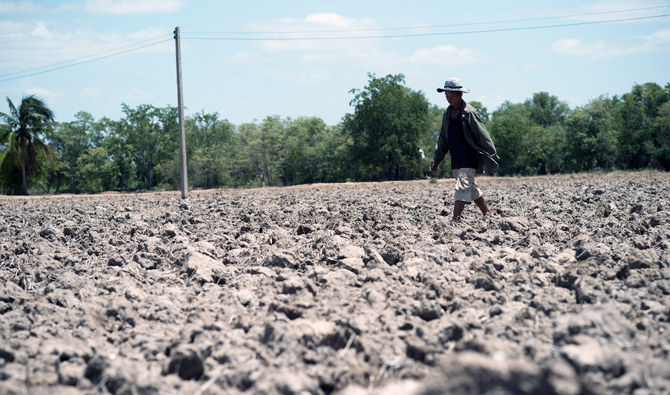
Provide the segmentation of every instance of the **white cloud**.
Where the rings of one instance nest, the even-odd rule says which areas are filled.
[[[533,62],[528,62],[521,65],[521,69],[527,71],[539,71],[541,68],[542,67],[538,64]]]
[[[9,25],[0,22],[0,51],[3,55],[0,59],[0,64],[5,68],[21,70],[40,68],[49,65],[87,61],[104,56],[114,55],[132,49],[137,49],[130,53],[175,51],[170,42],[166,42],[144,48],[139,48],[145,45],[160,41],[161,37],[170,38],[168,31],[163,29],[139,30],[126,33],[100,33],[89,30],[72,30],[66,27],[55,27],[39,22],[37,23],[25,23]],[[10,32],[11,27],[17,28]]]
[[[475,50],[448,45],[416,50],[412,53],[402,53],[401,46],[395,45],[387,39],[382,39],[377,21],[369,18],[349,18],[336,13],[315,13],[302,18],[284,18],[273,20],[257,21],[245,25],[247,29],[269,40],[260,42],[258,46],[264,51],[273,52],[274,59],[280,52],[309,63],[328,63],[345,62],[373,69],[399,67],[409,65],[435,65],[458,66],[480,63],[486,58],[483,53]],[[241,61],[245,60],[249,55],[237,59]]]
[[[95,87],[85,87],[80,90],[81,95],[85,97],[95,98],[102,97],[103,95],[103,90],[99,88]]]
[[[340,63],[344,62],[373,69],[386,69],[410,64],[419,65],[431,64],[438,65],[465,65],[480,62],[484,57],[483,53],[473,50],[447,46],[418,50],[411,54],[401,53],[400,46],[396,46],[393,42],[388,46],[388,40],[380,38],[379,26],[375,20],[367,18],[354,19],[334,13],[315,13],[302,18],[283,18],[274,20],[256,21],[245,26],[248,30],[267,40],[257,44],[261,50],[273,53],[272,58],[277,59],[278,54],[284,54],[307,63]],[[241,62],[250,58],[249,54],[240,55],[235,58]]]
[[[515,73],[536,72],[540,71],[543,69],[542,65],[537,63],[531,62],[525,62],[523,63],[512,63],[498,64],[494,67],[499,71],[505,73]]]
[[[37,38],[40,39],[44,39],[48,40],[53,38],[55,36],[49,30],[46,25],[42,23],[38,23],[33,29],[31,33],[32,36]]]
[[[85,9],[89,12],[94,13],[119,15],[128,14],[168,13],[177,11],[181,8],[182,4],[180,0],[85,0]]]
[[[45,101],[47,104],[54,101],[60,95],[53,91],[46,89],[38,87],[32,87],[25,90],[26,95],[34,95]]]
[[[129,104],[130,103],[141,103],[150,102],[154,99],[154,95],[151,93],[137,88],[133,88],[125,94],[123,99],[125,103]]]
[[[31,25],[23,22],[7,21],[0,21],[0,46],[6,40],[14,39],[21,36],[21,32],[29,29]]]
[[[575,56],[590,56],[592,57],[606,50],[606,46],[604,43],[600,42],[585,43],[577,39],[562,39],[551,45],[550,49],[555,52]]]
[[[329,50],[306,52],[300,55],[301,61],[316,63],[325,63],[346,62],[358,64],[366,66],[371,66],[380,64],[389,65],[397,63],[399,59],[397,55],[393,53],[383,53],[371,45],[370,47],[353,47],[344,49],[340,48]]]
[[[304,18],[283,18],[267,21],[257,21],[246,24],[250,30],[262,32],[294,33],[300,35],[304,35],[308,33],[334,33],[341,34],[344,30],[349,31],[359,31],[374,28],[376,23],[373,20],[365,18],[359,20],[347,17],[334,13],[316,13],[308,15]]]
[[[452,45],[443,45],[435,47],[416,50],[410,57],[411,63],[424,64],[432,64],[448,66],[462,66],[477,63],[484,59],[484,54],[476,50],[459,48]]]
[[[648,35],[610,42],[606,43],[601,41],[585,42],[575,39],[566,39],[560,40],[551,45],[550,49],[555,52],[575,56],[589,57],[593,59],[607,59],[666,51],[670,50],[670,28],[660,30]]]
[[[41,7],[31,2],[21,1],[23,2],[4,1],[0,1],[0,14],[7,14],[30,13],[35,12],[41,10]]]
[[[373,20],[365,18],[361,19],[348,18],[335,13],[317,13],[309,15],[302,19],[288,18],[266,21],[256,21],[245,26],[250,30],[256,32],[269,41],[260,42],[261,48],[267,51],[278,52],[289,52],[336,53],[347,58],[347,54],[355,53],[369,50],[370,43],[376,39],[369,39],[351,38],[371,35],[368,30],[376,28],[376,24]],[[327,58],[332,61],[332,55]]]
[[[670,47],[670,28],[666,28],[658,31],[650,35],[642,37],[643,43],[639,46],[643,49],[649,52],[653,51],[666,50]]]
[[[355,19],[349,18],[339,15],[335,13],[318,13],[309,15],[305,19],[305,21],[310,24],[319,25],[329,26],[343,28],[356,28],[357,23]],[[297,19],[296,21],[300,23]]]
[[[238,52],[229,57],[228,61],[232,63],[248,63],[254,61],[254,55],[251,53],[247,51],[242,51],[244,52]]]
[[[326,82],[330,79],[330,73],[325,70],[317,69],[309,69],[307,70],[295,70],[291,73],[283,73],[277,70],[267,71],[265,73],[272,81],[279,80],[286,81],[294,84],[308,86],[314,86],[318,84]]]
[[[663,8],[652,8],[659,6],[664,6],[655,1],[640,1],[632,2],[628,0],[604,0],[590,4],[584,4],[583,6],[576,8],[573,19],[586,22],[607,20],[616,19],[641,18],[658,15],[659,11],[663,11]],[[639,21],[634,22],[639,24]]]

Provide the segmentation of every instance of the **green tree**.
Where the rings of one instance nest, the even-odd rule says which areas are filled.
[[[528,107],[523,104],[514,104],[506,100],[493,114],[487,127],[495,143],[498,154],[501,158],[498,169],[498,173],[502,175],[518,174],[526,169],[525,153],[522,148],[526,137],[538,125],[530,119],[530,112]]]
[[[250,155],[249,142],[256,138],[258,125],[254,123],[245,123],[237,126],[237,133],[233,134],[232,144],[233,150],[231,160],[231,177],[234,186],[242,186],[251,185],[253,180],[258,181],[259,170],[257,164],[250,159]],[[260,181],[255,184],[260,185]]]
[[[285,124],[278,116],[268,116],[263,122],[255,131],[254,138],[249,141],[248,149],[250,154],[249,157],[259,169],[259,176],[263,185],[281,185],[279,177],[279,160],[280,156],[279,149],[281,137]]]
[[[522,104],[514,104],[507,101],[500,106],[493,114],[487,125],[501,158],[499,169],[499,174],[517,174],[528,175],[554,173],[563,169],[564,165],[565,130],[563,124],[566,117],[570,112],[569,107],[556,97],[544,92],[534,93],[532,99],[527,100]]]
[[[615,123],[613,114],[616,101],[605,96],[591,101],[588,105],[575,109],[566,121],[566,146],[567,150],[566,161],[567,170],[576,171],[584,171],[596,169],[610,170],[615,164],[616,156],[616,144]]]
[[[280,171],[282,180],[285,185],[291,185],[308,183],[312,183],[318,180],[318,175],[321,159],[317,154],[317,141],[324,136],[327,126],[321,119],[314,117],[301,117],[294,120],[289,120],[282,133]]]
[[[5,179],[5,175],[0,171],[0,190],[4,190],[6,183]],[[3,147],[3,149],[0,149],[0,163],[3,163],[4,159],[6,155],[6,151]],[[2,132],[4,131],[0,130],[0,133],[4,133]],[[0,129],[3,129],[2,128],[0,125]]]
[[[547,158],[548,158],[544,168],[547,173],[561,173],[566,171],[566,158],[568,154],[568,147],[567,149],[568,139],[566,133],[566,129],[564,125],[565,121],[560,124],[552,125],[545,128],[545,129],[550,136],[553,143],[553,147],[548,147]],[[540,165],[540,170],[543,168]]]
[[[25,195],[29,195],[29,181],[39,176],[39,158],[48,158],[51,154],[51,150],[44,142],[45,135],[54,125],[54,114],[43,101],[34,95],[23,97],[18,109],[8,97],[9,113],[0,113],[0,117],[6,124],[0,130],[0,140],[4,153],[0,167],[3,176],[4,188],[10,193],[21,193]]]
[[[565,149],[565,133],[564,124],[567,117],[571,112],[569,106],[564,102],[560,101],[557,97],[546,92],[539,92],[534,94],[532,98],[523,103],[529,110],[529,116],[532,121],[539,125],[541,129],[535,129],[536,133],[527,136],[530,140],[534,140],[532,144],[529,140],[529,146],[534,148],[534,154],[529,154],[527,158],[529,166],[532,161],[537,161],[537,172],[541,174],[558,172],[564,169]],[[534,172],[535,167],[527,167],[531,173]]]
[[[277,116],[268,116],[260,125],[253,123],[248,123],[240,125],[234,140],[235,151],[233,161],[235,168],[233,172],[233,180],[239,185],[281,185],[279,166],[280,165],[281,137],[286,123]]]
[[[344,128],[350,136],[353,142],[351,156],[352,162],[360,166],[360,177],[366,180],[413,178],[422,174],[422,161],[419,144],[421,136],[425,133],[430,133],[428,102],[422,93],[413,91],[404,86],[404,75],[400,74],[377,78],[372,74],[368,74],[369,79],[368,84],[363,90],[351,89],[354,98],[350,103],[354,108],[354,113],[345,115],[343,122]]]
[[[351,151],[352,139],[339,124],[338,126],[325,128],[315,141],[315,155],[318,159],[316,170],[315,181],[324,182],[342,182],[351,177],[353,173],[349,156]]]
[[[526,100],[524,104],[529,108],[529,118],[539,125],[543,127],[559,124],[565,119],[570,112],[569,106],[565,103],[560,101],[557,97],[545,92],[538,92],[533,95],[532,99]]]
[[[477,111],[484,122],[488,121],[490,119],[490,115],[487,108],[481,102],[472,100],[474,101],[467,101],[467,103],[473,106]]]
[[[79,158],[86,153],[88,149],[92,148],[97,139],[94,138],[94,120],[91,114],[84,112],[80,112],[75,115],[76,120],[71,122],[60,123],[49,136],[49,140],[54,150],[61,162],[56,173],[56,194],[60,190],[61,182],[64,182],[70,193],[75,193],[79,192],[78,183],[81,179],[78,174],[78,170],[77,166]]]
[[[670,101],[663,104],[660,108],[657,117],[653,120],[654,136],[654,144],[655,150],[654,155],[655,161],[659,166],[665,170],[670,170]],[[670,90],[670,83],[666,89]]]
[[[424,159],[422,164],[428,176],[428,167],[433,158],[436,145],[441,129],[444,109],[436,105],[430,105],[428,111],[428,125],[429,123],[428,132],[422,135],[420,144]],[[451,164],[449,160],[442,160],[438,168],[439,175],[443,176],[447,174],[451,175]],[[478,105],[474,107],[479,110],[480,106],[486,112],[486,108],[481,103],[475,102],[474,103]],[[472,104],[473,102],[467,102]]]
[[[114,172],[114,167],[107,152],[104,147],[94,147],[89,149],[78,158],[77,163],[77,174],[80,179],[81,191],[85,193],[95,193],[110,190],[113,185],[114,180],[113,176]]]
[[[120,124],[121,135],[126,147],[131,149],[133,161],[138,178],[142,180],[147,190],[151,190],[157,183],[154,178],[156,168],[173,158],[178,152],[178,136],[177,109],[173,107],[157,108],[150,105],[141,105],[133,109],[123,103],[122,108],[125,115]]]
[[[104,148],[111,161],[111,179],[110,189],[120,191],[137,190],[140,186],[140,182],[138,178],[133,159],[134,156],[132,144],[127,135],[126,128],[123,121],[115,121],[104,117],[96,123],[104,136],[100,146]]]
[[[670,89],[664,89],[656,83],[648,83],[640,85],[635,85],[631,92],[623,95],[616,111],[617,115],[619,155],[619,162],[625,168],[634,169],[647,167],[653,164],[656,147],[654,147],[654,133],[653,120],[658,116],[662,105],[670,100]]]
[[[203,188],[210,188],[231,183],[230,169],[233,151],[232,146],[232,141],[235,130],[234,126],[226,120],[219,120],[219,113],[207,114],[203,111],[186,119],[185,123],[189,177],[189,183],[196,187]],[[175,157],[175,163],[179,158]],[[179,174],[177,170],[175,176]]]

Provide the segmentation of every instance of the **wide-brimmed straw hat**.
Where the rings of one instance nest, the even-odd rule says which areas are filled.
[[[470,91],[468,88],[464,88],[462,85],[461,81],[457,78],[450,78],[446,80],[444,84],[444,88],[437,88],[437,92],[442,93],[446,91],[460,91],[466,93]]]

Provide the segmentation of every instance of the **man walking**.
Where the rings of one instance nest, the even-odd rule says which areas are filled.
[[[469,89],[463,87],[460,80],[456,78],[450,78],[445,82],[444,87],[436,89],[440,93],[444,92],[449,105],[443,114],[442,124],[430,170],[434,172],[448,151],[451,155],[451,168],[456,179],[455,190],[455,201],[453,215],[453,221],[458,222],[466,205],[474,201],[484,216],[490,216],[491,212],[481,191],[475,181],[475,174],[486,170],[489,174],[493,174],[497,167],[499,159],[493,142],[476,109],[462,99],[463,93],[468,93]]]

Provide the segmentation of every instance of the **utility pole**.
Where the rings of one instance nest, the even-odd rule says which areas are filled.
[[[180,136],[179,142],[180,150],[180,166],[181,188],[181,196],[183,200],[187,197],[188,185],[186,147],[184,125],[184,110],[183,101],[182,80],[181,65],[180,42],[180,30],[178,26],[174,29],[174,34],[176,49],[176,63],[177,79],[178,101],[179,134]]]

